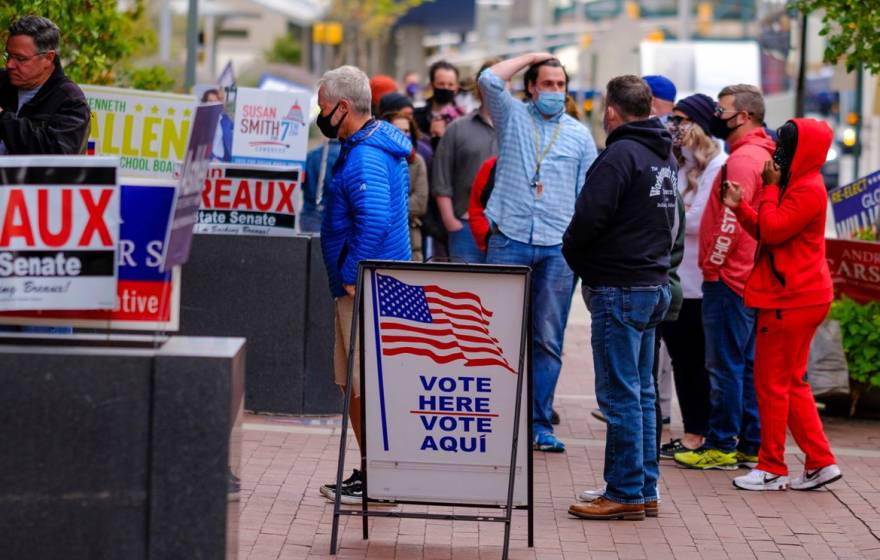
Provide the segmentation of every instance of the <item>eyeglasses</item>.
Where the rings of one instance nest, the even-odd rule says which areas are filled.
[[[3,56],[4,62],[14,61],[19,64],[24,64],[35,58],[39,56],[45,55],[48,51],[42,51],[35,54],[36,55],[27,56],[12,54],[8,52],[4,52]]]
[[[721,106],[717,104],[714,111],[714,115],[720,118],[721,117],[726,113],[731,112],[735,113],[739,112],[741,112],[735,109],[725,109]]]

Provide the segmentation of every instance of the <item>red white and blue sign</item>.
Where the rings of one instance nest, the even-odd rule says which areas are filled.
[[[831,201],[836,230],[839,238],[844,239],[852,239],[857,237],[860,232],[877,226],[880,219],[880,171],[876,171],[851,183],[839,187],[829,191],[828,195]]]
[[[514,271],[498,272],[488,267],[454,268],[424,265],[382,268],[380,263],[363,274],[363,371],[362,396],[366,419],[364,430],[371,498],[436,503],[503,504],[507,501],[513,433],[518,435],[514,505],[527,504],[528,426],[528,407],[524,368],[524,320],[527,301],[527,268],[507,266]],[[518,427],[514,421],[518,382],[522,378],[521,411]]]

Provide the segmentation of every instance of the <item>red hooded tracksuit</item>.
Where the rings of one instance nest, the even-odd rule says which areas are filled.
[[[835,463],[809,386],[805,379],[810,345],[816,329],[827,316],[833,296],[833,289],[825,254],[825,233],[827,194],[820,171],[833,138],[832,132],[826,123],[812,119],[793,119],[799,134],[788,183],[783,192],[777,185],[767,185],[759,192],[757,212],[745,198],[735,211],[739,224],[758,242],[756,262],[746,283],[744,296],[746,305],[758,309],[754,378],[761,425],[761,442],[758,469],[777,475],[788,475],[784,457],[787,426],[806,457],[805,468],[811,471]]]

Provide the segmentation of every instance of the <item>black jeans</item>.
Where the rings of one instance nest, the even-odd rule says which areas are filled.
[[[705,340],[702,319],[702,299],[684,299],[677,322],[663,323],[662,335],[672,362],[674,381],[683,419],[685,433],[705,435],[707,431],[710,411],[710,388],[708,371],[705,366]]]

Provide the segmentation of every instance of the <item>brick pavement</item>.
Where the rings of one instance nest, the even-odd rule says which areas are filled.
[[[566,512],[578,491],[601,484],[605,428],[588,414],[596,405],[586,315],[581,299],[576,298],[566,339],[564,365],[555,403],[563,418],[557,432],[568,445],[566,454],[534,454],[535,548],[527,549],[525,512],[515,512],[510,558],[549,560],[671,558],[728,558],[739,560],[754,558],[856,558],[880,559],[880,422],[825,418],[826,429],[845,477],[824,491],[753,493],[736,490],[730,482],[737,472],[683,470],[663,460],[661,467],[661,494],[660,517],[641,521],[586,522],[570,517]],[[307,419],[245,415],[243,432],[241,514],[239,540],[240,558],[255,560],[328,558],[333,505],[317,493],[320,485],[334,479],[338,450],[339,418]],[[501,557],[502,524],[403,519],[370,519],[370,540],[361,540],[361,518],[342,517],[340,559],[494,560]],[[793,474],[799,472],[804,458],[792,448],[787,460]],[[404,511],[451,512],[452,508],[403,506]],[[345,474],[359,462],[355,448],[350,446]],[[681,422],[675,411],[671,433],[681,434]],[[473,513],[471,509],[457,508],[462,513]]]

